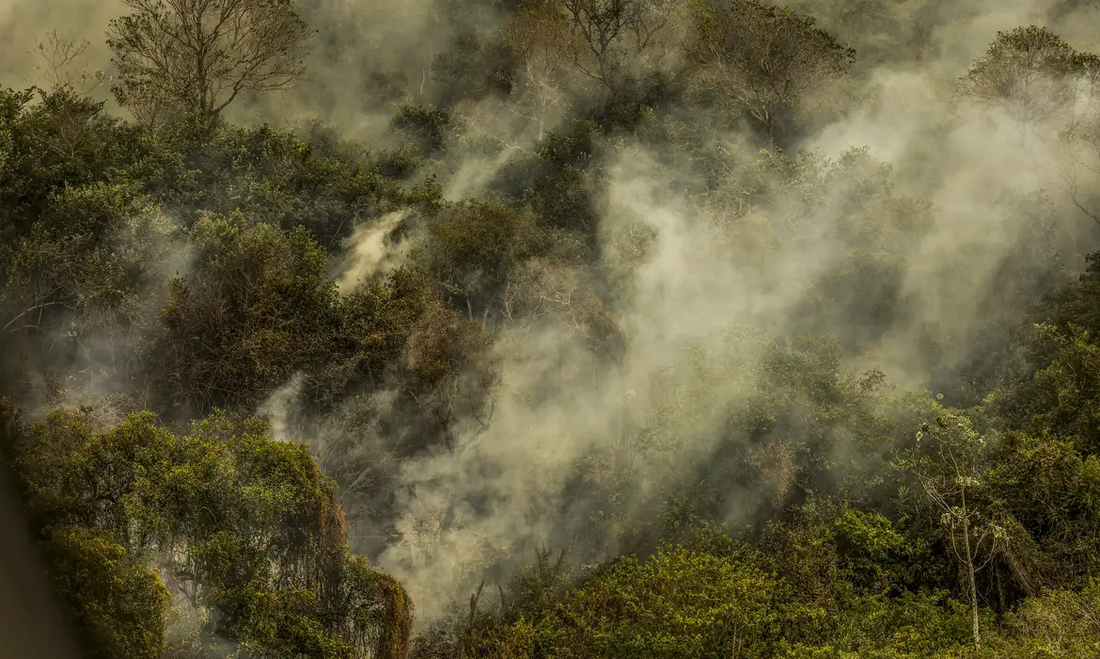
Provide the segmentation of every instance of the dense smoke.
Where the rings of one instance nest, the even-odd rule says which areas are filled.
[[[1067,198],[1064,155],[1011,117],[958,102],[954,86],[999,31],[1030,23],[1049,24],[1072,43],[1100,25],[1100,11],[1050,16],[1041,2],[925,3],[910,23],[924,36],[874,68],[863,62],[857,76],[808,97],[804,112],[823,108],[831,118],[787,148],[789,154],[805,149],[803,175],[777,171],[742,130],[717,122],[705,131],[709,154],[666,148],[624,135],[601,135],[585,182],[597,206],[596,263],[578,267],[525,263],[526,282],[548,310],[516,320],[469,318],[493,331],[500,376],[490,394],[491,414],[463,415],[452,423],[453,445],[398,459],[386,451],[377,428],[418,424],[384,389],[341,402],[339,411],[321,420],[300,405],[302,378],[286,383],[257,408],[281,440],[303,435],[332,463],[361,454],[376,462],[341,480],[373,479],[388,489],[385,515],[369,509],[382,497],[347,501],[353,537],[410,591],[421,620],[431,620],[485,579],[502,581],[539,546],[581,546],[585,560],[605,560],[621,551],[614,527],[650,523],[662,505],[661,494],[694,477],[714,456],[723,431],[717,412],[752,397],[769,339],[813,332],[837,336],[846,349],[844,367],[855,374],[878,368],[899,389],[936,389],[983,359],[991,308],[1006,294],[1018,303],[1033,302],[1051,277],[1049,256],[1095,245],[1096,227]],[[486,40],[503,24],[503,14],[488,7],[468,14],[423,2],[327,3],[300,3],[304,19],[318,30],[305,79],[296,90],[242,103],[231,118],[292,124],[315,117],[374,146],[397,143],[389,122],[399,102],[444,102],[460,82],[431,77],[432,63],[463,35]],[[450,201],[508,190],[507,172],[549,132],[567,123],[568,111],[603,103],[599,85],[566,77],[536,122],[520,114],[493,90],[456,104],[461,127],[432,168]],[[362,219],[332,262],[344,296],[404,263],[429,239],[414,212],[400,210]],[[99,2],[38,3],[27,0],[0,9],[0,34],[16,53],[35,49],[31,38],[56,28],[61,37],[93,43],[75,66],[111,71],[100,35],[117,6]],[[905,251],[893,296],[903,311],[891,327],[870,327],[853,311],[864,291],[849,292],[846,306],[822,308],[813,301],[860,253]],[[623,338],[615,359],[595,356],[577,319],[586,298],[578,290],[595,279]],[[614,516],[574,492],[584,469],[615,471],[620,505]],[[806,8],[862,57],[861,35],[824,9]],[[42,81],[30,55],[7,59],[2,82]],[[685,106],[668,110],[667,122],[701,126],[714,118],[713,109]],[[722,521],[742,522],[758,512],[734,493],[725,499]],[[749,177],[765,194],[746,212],[736,212],[737,196]],[[645,65],[667,75],[681,65],[680,52],[665,53]],[[593,527],[604,524],[601,546],[584,546]],[[389,515],[391,534],[363,527]],[[341,420],[359,415],[373,419],[351,431]],[[689,163],[719,161],[717,177]],[[678,35],[682,20],[674,15],[662,30]],[[680,411],[672,421],[661,414],[672,407]]]
[[[781,248],[759,264],[751,234],[730,235],[702,217],[698,204],[689,197],[693,182],[657,163],[677,160],[677,154],[650,154],[645,146],[621,142],[604,150],[608,178],[601,192],[601,234],[607,269],[618,269],[616,241],[635,230],[654,238],[615,296],[628,347],[616,370],[594,362],[564,322],[504,331],[497,344],[503,358],[503,374],[490,427],[471,430],[458,439],[460,450],[403,463],[400,481],[405,492],[399,542],[381,552],[380,563],[406,583],[428,619],[452,598],[472,589],[495,560],[530,560],[519,552],[546,543],[559,547],[583,542],[582,532],[600,512],[568,499],[570,480],[587,457],[617,450],[624,441],[630,454],[629,484],[621,493],[627,515],[644,524],[658,512],[658,501],[646,497],[709,459],[722,432],[712,410],[726,409],[744,395],[760,352],[740,341],[730,345],[725,327],[764,327],[780,335],[795,326],[845,337],[864,331],[847,317],[816,317],[810,329],[802,316],[805,298],[852,255],[845,225],[866,184],[854,170],[828,182],[816,207],[803,217],[783,217],[793,200],[779,195],[774,208],[755,209],[759,227],[788,225]],[[954,84],[997,32],[1043,18],[1034,3],[996,4],[997,11],[945,6],[935,41],[917,67],[911,61],[867,73],[867,99],[798,145],[837,159],[853,148],[867,147],[869,157],[894,169],[888,177],[896,196],[919,196],[931,202],[930,222],[910,245],[898,293],[910,313],[849,358],[851,369],[880,368],[894,384],[907,388],[933,387],[980,349],[991,296],[1028,286],[1043,273],[1018,268],[1004,281],[1006,261],[1054,236],[1049,244],[1062,246],[1077,238],[1094,245],[1091,222],[1076,213],[1065,198],[1059,163],[1047,145],[1037,140],[1019,144],[1020,126],[1008,118],[953,105]],[[658,386],[694,347],[731,366],[716,373],[678,373],[677,387],[703,394],[686,420],[677,421],[673,445],[641,448],[641,432],[624,427],[624,418],[633,417],[633,428],[660,423],[653,417],[669,394]],[[1026,203],[1052,204],[1050,226],[1035,226],[1044,215],[1018,211]],[[734,134],[715,137],[729,152],[743,151],[744,140]],[[725,521],[741,522],[754,511],[732,506]],[[611,545],[600,558],[613,557],[619,548]],[[940,350],[928,351],[930,333]],[[1034,201],[1045,192],[1050,201]]]

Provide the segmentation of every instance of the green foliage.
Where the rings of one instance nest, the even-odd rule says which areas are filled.
[[[152,413],[134,414],[111,430],[95,431],[81,414],[57,410],[43,423],[24,426],[6,409],[9,432],[4,448],[15,458],[34,528],[43,537],[59,587],[82,626],[88,629],[90,648],[117,657],[119,648],[132,647],[133,656],[159,656],[169,592],[175,605],[216,610],[219,615],[208,632],[240,643],[243,648],[266,655],[304,653],[310,656],[351,657],[370,650],[375,656],[400,657],[409,640],[411,605],[400,586],[350,553],[346,544],[346,525],[333,482],[323,476],[305,445],[272,441],[263,423],[251,418],[238,427],[219,414],[194,425],[189,436],[176,435],[158,425]],[[154,567],[164,577],[167,588],[148,570]]]
[[[325,142],[303,141],[289,132],[267,126],[247,127],[226,125],[195,149],[189,171],[165,182],[164,201],[183,210],[188,224],[197,221],[205,211],[227,215],[237,210],[252,220],[270,223],[289,231],[304,225],[327,250],[333,250],[350,235],[360,218],[389,211],[407,203],[429,205],[439,198],[430,183],[412,191],[403,189],[395,179],[406,175],[418,166],[415,162],[399,172],[392,171],[395,154],[342,151]]]
[[[970,656],[966,644],[970,623],[965,606],[942,595],[916,594],[907,592],[896,598],[873,596],[860,598],[830,622],[829,627],[832,631],[816,642],[797,642],[781,641],[774,657],[817,657],[833,659],[863,657],[891,659],[926,657],[957,657]]]
[[[1050,591],[1039,597],[1027,600],[1007,620],[1005,637],[998,649],[999,656],[1020,657],[1093,656],[1100,650],[1100,628],[1097,623],[1100,610],[1100,590],[1094,581],[1086,588],[1079,592],[1059,590]]]
[[[15,231],[24,232],[36,221],[53,196],[69,186],[78,187],[99,183],[122,184],[144,184],[170,164],[170,157],[163,153],[135,127],[105,113],[102,104],[80,96],[67,87],[47,92],[31,89],[20,91],[5,89],[0,92],[0,124],[6,137],[4,167],[0,169],[0,200],[6,220]]]
[[[732,561],[673,547],[662,550],[643,563],[625,556],[564,597],[555,608],[544,608],[533,621],[523,617],[511,624],[503,639],[490,639],[488,653],[478,652],[477,656],[638,657],[719,657],[750,646],[770,629],[771,621],[768,608],[771,584],[766,574]],[[519,653],[507,656],[500,651],[505,650]]]
[[[54,529],[43,547],[43,554],[54,576],[57,592],[75,616],[76,625],[91,656],[107,658],[123,656],[146,659],[160,658],[166,611],[170,600],[170,594],[156,574],[140,563],[123,547],[106,534],[85,528],[62,526]]]
[[[1020,391],[1007,394],[1012,397],[1004,402],[1021,399],[1025,391],[1032,400],[1020,401],[1027,407],[1019,407],[1012,411],[1021,426],[1036,432],[1050,429],[1056,434],[1080,442],[1079,449],[1090,454],[1095,453],[1099,447],[1092,445],[1091,438],[1095,436],[1094,427],[1096,415],[1091,394],[1095,390],[1099,351],[1092,342],[1088,331],[1072,325],[1065,329],[1050,325],[1041,325],[1036,327],[1043,351],[1047,354],[1046,366],[1034,373],[1032,382],[1023,383]],[[1030,417],[1024,416],[1027,412],[1033,413]]]
[[[538,230],[535,219],[530,212],[510,207],[498,200],[471,200],[444,208],[428,227],[428,242],[421,256],[424,267],[435,281],[439,282],[452,304],[467,313],[470,319],[481,320],[490,307],[488,302],[502,291],[509,275],[519,263],[545,250],[548,239]]]
[[[448,133],[453,123],[449,112],[445,109],[421,105],[402,105],[391,122],[391,127],[411,139],[414,150],[423,157],[430,157],[445,149]]]
[[[589,121],[577,121],[549,134],[535,146],[534,152],[510,160],[498,175],[490,189],[497,191],[507,191],[517,195],[547,226],[581,236],[587,242],[595,239],[598,221],[598,211],[591,193],[590,181],[602,175],[596,152],[602,130],[599,124]]]
[[[965,655],[970,623],[966,608],[942,594],[903,592],[896,596],[851,593],[843,574],[836,573],[822,581],[814,546],[805,533],[792,528],[783,551],[796,550],[795,556],[772,556],[783,564],[776,572],[764,555],[753,552],[718,555],[679,546],[664,547],[643,561],[627,555],[602,568],[571,588],[531,590],[536,581],[523,577],[514,584],[516,601],[505,608],[499,620],[491,617],[473,621],[462,637],[465,656],[494,657],[622,657],[633,656],[656,657],[736,656],[755,657],[916,657]],[[805,591],[800,574],[826,589],[818,595]],[[424,645],[416,656],[434,656]],[[819,538],[831,535],[825,527],[818,527]]]
[[[207,215],[190,230],[195,252],[191,274],[169,282],[170,299],[160,316],[159,333],[150,349],[157,358],[149,375],[163,410],[178,406],[191,413],[206,414],[214,407],[258,403],[269,390],[287,380],[292,374],[313,364],[340,323],[339,304],[334,284],[327,276],[326,255],[303,228],[289,234],[269,224],[249,224],[239,213],[225,219]]]
[[[877,513],[846,509],[836,521],[836,540],[837,550],[842,559],[842,568],[847,579],[858,588],[871,592],[884,593],[908,583],[909,562],[920,553],[915,544],[893,527],[889,519]]]
[[[1092,255],[1075,283],[1062,275],[1094,242],[1066,213],[1091,211],[1100,64],[1047,27],[1002,31],[960,82],[918,63],[940,46],[944,20],[966,25],[974,12],[935,0],[771,3],[445,2],[438,13],[454,29],[392,71],[391,45],[325,34],[316,57],[339,62],[340,90],[313,85],[297,101],[328,112],[355,96],[349,118],[391,117],[370,143],[345,138],[345,125],[234,125],[219,115],[225,104],[300,74],[303,21],[355,26],[326,3],[241,0],[228,24],[203,13],[230,3],[126,0],[137,13],[114,21],[109,44],[121,66],[116,92],[138,121],[122,121],[70,88],[0,92],[0,374],[6,390],[35,409],[35,424],[0,406],[0,446],[16,466],[26,508],[60,594],[91,652],[103,656],[405,657],[413,644],[412,603],[402,585],[350,550],[398,561],[446,600],[458,567],[485,559],[474,596],[418,629],[416,657],[840,657],[1093,656],[1100,530],[1100,257]],[[856,148],[837,156],[780,150],[810,135],[832,149],[844,126],[918,116],[894,104],[900,88],[930,79],[928,113],[958,96],[980,107],[919,119],[919,132],[890,131],[889,165]],[[1055,158],[1067,190],[1017,193],[1013,181],[945,177],[984,171],[978,159],[944,171],[942,152],[1016,162],[987,125],[1019,127],[1028,168]],[[591,397],[580,410],[554,409],[553,470],[531,457],[527,409],[549,410],[575,382]],[[502,545],[506,528],[567,543],[562,555],[540,550],[529,567]],[[262,411],[307,445],[274,440],[255,412]],[[486,556],[465,541],[471,518],[488,530]],[[232,58],[246,52],[277,68],[266,79]],[[624,178],[637,176],[646,194],[623,211]],[[533,468],[543,501],[512,496]],[[652,322],[666,301],[694,313]],[[676,258],[705,264],[692,281]],[[728,308],[712,287],[731,286]]]
[[[626,558],[604,571],[567,600],[563,617],[576,628],[568,642],[554,650],[555,656],[644,657],[718,657],[752,644],[765,634],[770,623],[767,604],[773,584],[761,573],[730,561],[677,549],[662,550],[642,564]]]
[[[358,392],[362,387],[381,386],[386,380],[390,366],[399,359],[418,322],[436,298],[423,276],[409,269],[399,269],[385,278],[358,289],[341,299],[341,308],[344,320],[339,332],[328,346],[328,357],[324,369],[318,373],[310,388],[312,399],[324,409],[347,395]]]

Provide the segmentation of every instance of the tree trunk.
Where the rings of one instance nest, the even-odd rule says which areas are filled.
[[[971,602],[973,635],[975,651],[980,650],[980,636],[978,604],[974,564],[974,560],[969,539],[969,527],[968,510],[966,505],[965,492],[962,492],[963,523],[964,541],[966,565],[968,576]]]

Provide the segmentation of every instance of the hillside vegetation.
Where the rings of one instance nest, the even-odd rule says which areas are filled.
[[[52,32],[42,47],[41,84],[0,91],[0,451],[13,468],[27,516],[58,596],[90,657],[609,658],[1100,657],[1100,45],[1076,40],[1100,29],[1100,4],[1064,1],[991,13],[991,3],[936,0],[766,3],[755,0],[445,0],[368,8],[320,0],[123,0],[102,36],[112,61],[96,74],[81,60],[87,45]]]

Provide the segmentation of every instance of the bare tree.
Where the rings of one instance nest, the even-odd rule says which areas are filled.
[[[855,51],[843,45],[827,32],[816,27],[815,20],[792,11],[753,0],[736,0],[724,8],[716,8],[700,3],[697,12],[695,34],[688,49],[699,70],[693,80],[695,91],[713,99],[730,110],[746,111],[765,128],[774,146],[783,113],[790,110],[805,93],[845,74],[854,62]]]
[[[505,43],[518,62],[517,81],[517,100],[510,106],[512,112],[535,123],[538,129],[538,139],[542,139],[547,123],[554,115],[555,111],[565,111],[569,105],[564,89],[570,66],[570,49],[562,47],[563,41],[570,38],[570,26],[566,18],[545,1],[523,9],[506,29],[504,33]]]
[[[106,81],[106,76],[102,70],[89,71],[87,65],[77,70],[71,68],[85,53],[90,45],[88,41],[62,38],[56,29],[45,34],[45,41],[36,41],[35,50],[46,64],[35,67],[53,89],[66,88],[72,89],[82,94],[87,94]]]
[[[584,74],[601,83],[613,92],[626,73],[656,46],[660,36],[672,16],[672,7],[660,0],[563,0],[562,4],[585,48],[574,52],[573,64]]]
[[[291,0],[120,0],[134,12],[111,21],[107,41],[119,72],[119,82],[113,88],[117,100],[141,119],[153,121],[167,111],[180,112],[199,122],[209,123],[244,91],[264,92],[289,88],[304,71],[305,47],[313,32],[294,11]]]

